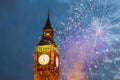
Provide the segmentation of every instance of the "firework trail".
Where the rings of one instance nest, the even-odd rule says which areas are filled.
[[[55,37],[58,43],[61,43],[59,46],[61,58],[61,67],[60,80],[119,80],[120,78],[117,76],[119,72],[120,74],[118,67],[120,67],[120,0],[79,0],[75,1],[71,1],[71,14],[69,18],[64,21],[63,21],[56,25],[57,26],[59,26],[59,32],[58,30],[54,30],[56,31],[56,35],[60,35]]]

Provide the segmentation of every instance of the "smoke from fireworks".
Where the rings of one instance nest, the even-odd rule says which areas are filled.
[[[59,31],[55,29],[57,36],[55,36],[57,41],[56,42],[60,43],[59,46],[60,50],[61,62],[61,67],[60,80],[115,80],[120,79],[117,75],[120,73],[118,67],[120,67],[120,49],[119,51],[120,45],[120,0],[79,0],[75,1],[71,1],[71,14],[69,18],[64,21],[61,22],[57,25],[55,26],[59,26]]]

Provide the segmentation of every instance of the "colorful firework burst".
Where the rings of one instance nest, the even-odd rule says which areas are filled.
[[[119,68],[120,66],[120,34],[120,0],[111,0],[113,1],[107,0],[79,0],[75,1],[71,1],[71,14],[69,18],[64,21],[60,22],[57,26],[59,26],[59,31],[57,30],[55,30],[57,35],[60,35],[56,37],[57,42],[62,44],[59,44],[61,59],[61,69],[60,80],[118,80],[120,79],[118,73],[120,73],[118,66]]]

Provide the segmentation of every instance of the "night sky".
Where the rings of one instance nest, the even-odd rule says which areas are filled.
[[[46,21],[47,17],[48,9],[50,10],[50,16],[52,25],[56,24],[57,23],[62,20],[69,15],[69,2],[62,0],[0,0],[0,41],[0,80],[33,80],[33,54],[35,47],[35,46],[38,42],[41,35],[41,31]]]

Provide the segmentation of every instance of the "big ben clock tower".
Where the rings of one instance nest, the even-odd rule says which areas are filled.
[[[45,25],[42,31],[42,36],[40,41],[36,46],[34,54],[34,80],[58,80],[59,74],[59,57],[58,50],[55,44],[53,37],[53,30],[51,26],[49,15],[49,14],[48,12],[48,17]]]

